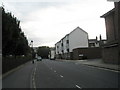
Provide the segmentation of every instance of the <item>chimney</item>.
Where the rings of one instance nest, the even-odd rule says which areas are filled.
[[[100,33],[100,42],[102,39],[102,37]]]
[[[96,35],[96,40],[97,42],[98,38]]]

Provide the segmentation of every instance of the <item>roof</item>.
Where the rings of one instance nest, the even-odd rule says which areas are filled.
[[[108,41],[106,39],[98,40],[94,39],[90,39],[87,41]]]
[[[103,15],[99,17],[104,18],[111,14],[115,12],[115,8],[113,8],[113,9],[104,14],[105,15]]]
[[[94,39],[89,39],[88,42],[91,43],[95,43],[99,41],[95,39]]]
[[[69,33],[70,34],[76,30],[77,28],[86,33],[87,35],[88,33],[78,26],[78,27],[74,29],[74,30]]]
[[[55,44],[55,45],[59,43],[61,43],[59,42],[65,38],[65,37],[69,36],[69,34],[76,30],[78,28],[82,31],[86,33],[87,35],[88,33],[78,26],[77,28],[76,28],[68,34],[67,34],[59,41]]]
[[[68,36],[70,35],[68,34],[66,34],[60,41],[67,37]]]

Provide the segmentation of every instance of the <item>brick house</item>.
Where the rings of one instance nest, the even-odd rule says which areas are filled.
[[[120,2],[115,2],[115,8],[114,8],[100,17],[105,18],[106,29],[107,41],[107,42],[103,47],[102,55],[103,61],[107,63],[118,64],[120,61],[119,57],[120,55],[119,44],[120,46],[119,41],[119,33],[120,29],[119,31],[120,27],[119,29],[120,25],[119,27],[120,23]]]

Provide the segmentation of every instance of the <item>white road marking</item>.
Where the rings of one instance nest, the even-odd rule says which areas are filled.
[[[61,75],[59,76],[63,78],[63,76]]]
[[[35,70],[36,72],[36,67]]]
[[[33,83],[33,88],[37,89],[36,88],[35,82],[33,82]]]
[[[33,75],[35,76],[36,72],[35,74],[35,71]]]
[[[35,71],[34,71],[32,79],[33,88],[37,89],[36,88],[35,79]]]
[[[76,85],[75,84],[76,87],[82,89],[80,86]]]
[[[37,67],[36,69],[37,66],[37,64],[35,68],[33,73],[32,80],[33,88],[36,90],[36,86],[35,79],[36,73]]]
[[[32,80],[34,81],[34,77]]]
[[[54,72],[56,72],[55,69]]]

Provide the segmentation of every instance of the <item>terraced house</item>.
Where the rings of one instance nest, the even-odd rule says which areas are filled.
[[[55,44],[55,48],[56,56],[57,59],[73,59],[73,54],[72,56],[73,52],[73,49],[78,48],[83,48],[88,47],[88,33],[79,27],[76,28],[71,32],[64,37],[58,42]]]

